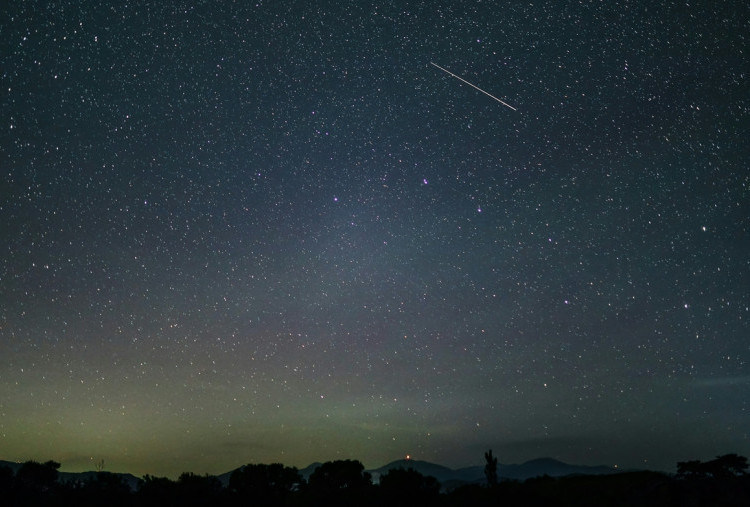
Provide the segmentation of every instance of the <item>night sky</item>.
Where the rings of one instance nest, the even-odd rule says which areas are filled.
[[[0,20],[0,460],[55,459],[68,471],[91,470],[103,459],[107,470],[175,477],[179,472],[222,473],[251,461],[303,467],[314,461],[354,458],[373,468],[407,455],[453,467],[481,464],[488,447],[506,464],[547,456],[573,463],[674,470],[676,462],[733,452],[750,456],[750,171],[747,2],[501,2],[483,1],[361,2],[308,0],[249,2],[2,2]]]

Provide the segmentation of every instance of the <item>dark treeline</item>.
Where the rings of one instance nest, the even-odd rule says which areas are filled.
[[[184,473],[176,481],[146,475],[133,492],[121,475],[99,471],[83,480],[63,482],[58,480],[59,462],[25,462],[15,473],[8,467],[0,467],[0,505],[12,506],[173,506],[178,507],[201,506],[311,506],[517,506],[649,506],[750,505],[750,476],[746,475],[747,459],[736,455],[727,455],[705,463],[694,461],[678,463],[678,474],[672,475],[654,472],[623,472],[611,475],[573,476],[558,478],[542,477],[521,482],[497,480],[496,473],[497,462],[490,452],[485,455],[487,483],[463,485],[443,494],[437,480],[410,469],[394,469],[381,476],[377,485],[358,460],[342,460],[323,463],[305,481],[297,469],[277,464],[249,464],[234,471],[225,485],[215,476]]]

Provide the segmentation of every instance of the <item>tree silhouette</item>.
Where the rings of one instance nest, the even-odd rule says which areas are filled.
[[[0,488],[9,487],[12,482],[14,478],[14,474],[13,470],[9,467],[4,465],[0,465]]]
[[[105,505],[113,507],[130,505],[132,493],[129,486],[120,475],[107,472],[97,472],[94,476],[85,481],[82,486],[76,489],[77,506],[100,506]]]
[[[48,461],[44,463],[40,463],[35,461],[26,461],[17,471],[15,477],[16,492],[17,498],[27,505],[52,505],[58,495],[60,488],[57,482],[60,463],[53,461]]]
[[[689,460],[691,461],[679,462],[677,464],[677,476],[681,478],[688,478],[699,477],[704,475],[704,470],[702,461],[696,460]]]
[[[717,457],[713,460],[706,462],[695,460],[677,463],[677,476],[680,478],[702,478],[700,477],[724,478],[745,475],[748,467],[748,461],[746,457],[735,454],[728,454]]]
[[[363,502],[372,485],[370,473],[364,472],[364,466],[357,460],[338,460],[330,462],[323,463],[310,475],[307,490],[313,503],[320,505],[346,505],[359,504]]]
[[[35,461],[28,461],[23,464],[16,474],[16,480],[22,487],[44,492],[55,488],[58,477],[58,470],[61,464],[51,460],[44,463],[40,463]]]
[[[249,464],[233,472],[226,490],[217,477],[184,473],[177,481],[145,475],[137,493],[132,493],[123,475],[104,472],[87,472],[66,483],[60,483],[58,475],[59,463],[29,461],[20,466],[14,475],[12,468],[0,466],[0,507],[59,506],[93,507],[103,505],[115,507],[184,507],[209,505],[213,507],[231,506],[326,507],[414,506],[515,505],[595,505],[599,506],[720,505],[729,507],[750,505],[750,480],[747,457],[727,453],[707,462],[695,461],[678,462],[678,477],[656,472],[642,471],[603,475],[584,475],[552,478],[547,476],[523,481],[497,481],[497,459],[490,450],[485,453],[487,482],[495,487],[484,487],[478,483],[466,484],[441,495],[438,481],[413,469],[392,469],[381,476],[379,486],[373,486],[369,475],[359,461],[349,460],[327,462],[317,468],[306,485],[297,470],[280,464],[260,465]]]
[[[317,468],[311,475],[309,481],[310,488],[330,491],[363,489],[371,485],[371,478],[370,474],[364,471],[364,466],[358,460],[338,460],[324,463]]]
[[[229,482],[229,490],[235,494],[238,499],[260,506],[283,505],[292,491],[293,491],[304,481],[296,468],[285,467],[281,464],[248,464],[232,472]]]
[[[747,457],[736,455],[738,454],[727,454],[725,455],[719,456],[715,459],[707,463],[711,469],[713,477],[728,477],[745,475],[748,468],[748,461]]]
[[[14,484],[14,473],[12,469],[8,466],[0,465],[0,504],[9,503],[10,498],[13,492],[12,491]]]
[[[214,476],[206,475],[202,476],[191,473],[182,473],[178,479],[176,486],[176,496],[179,506],[193,506],[218,505],[221,501],[223,489],[222,485],[218,478]]]
[[[168,478],[145,475],[137,493],[138,505],[147,506],[165,506],[176,505],[175,497],[177,489],[176,483]]]
[[[379,486],[381,492],[384,500],[391,505],[395,504],[412,505],[416,504],[427,505],[434,503],[437,500],[440,489],[440,484],[437,479],[431,476],[426,476],[411,468],[407,469],[400,468],[396,469],[392,469],[380,477]]]
[[[497,458],[493,456],[491,448],[484,455],[486,463],[484,471],[487,481],[488,486],[492,487],[496,486],[498,482],[497,469]]]

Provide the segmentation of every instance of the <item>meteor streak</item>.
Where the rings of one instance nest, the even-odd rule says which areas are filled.
[[[507,103],[485,91],[473,84],[467,81],[459,76],[436,64],[432,62],[429,63],[434,66],[453,77],[465,83],[488,96],[504,105],[512,110],[517,111],[517,109]]]

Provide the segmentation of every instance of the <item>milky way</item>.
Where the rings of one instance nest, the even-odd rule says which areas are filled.
[[[103,459],[110,470],[173,476],[184,471],[220,473],[251,461],[303,467],[312,462],[352,457],[373,468],[406,455],[455,467],[478,464],[489,447],[503,464],[548,456],[574,463],[673,470],[676,461],[750,452],[750,198],[747,2],[579,2],[528,2],[501,8],[493,2],[65,2],[9,2],[0,19],[0,460],[57,459],[69,471],[93,469]],[[433,61],[483,88],[478,91],[436,71]],[[514,112],[482,94],[485,89],[518,108]]]

